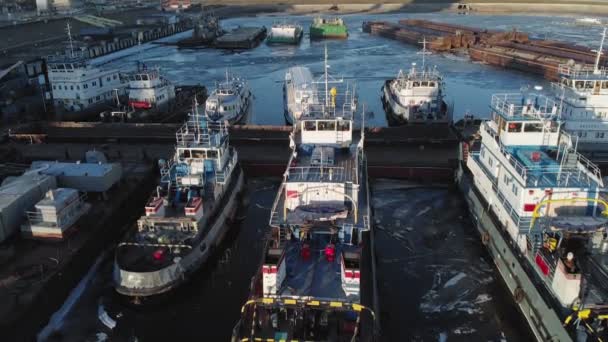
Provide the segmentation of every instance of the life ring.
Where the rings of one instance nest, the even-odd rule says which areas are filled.
[[[513,294],[514,301],[517,303],[521,303],[523,300],[525,296],[525,293],[523,289],[519,286],[517,286],[514,291]]]
[[[488,245],[488,244],[490,240],[490,236],[488,232],[486,231],[484,231],[481,235],[481,241],[483,245]]]

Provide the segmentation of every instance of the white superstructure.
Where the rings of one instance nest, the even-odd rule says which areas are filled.
[[[602,200],[601,193],[604,186],[600,169],[576,151],[576,139],[561,130],[563,122],[559,102],[538,94],[499,94],[492,97],[491,107],[492,113],[491,119],[482,123],[479,132],[480,140],[475,142],[466,160],[466,172],[459,175],[459,182],[464,190],[471,182],[475,191],[464,191],[483,241],[488,248],[500,272],[538,340],[570,341],[569,333],[578,334],[575,322],[572,331],[568,325],[576,318],[589,338],[602,322],[595,319],[606,306],[608,246],[607,229],[607,203]],[[581,308],[593,310],[593,315],[580,312]]]
[[[608,143],[608,70],[599,66],[601,53],[606,32],[604,32],[594,67],[585,66],[572,63],[560,65],[558,71],[562,81],[552,85],[556,97],[563,107],[562,114],[565,121],[563,129],[573,136],[577,136],[580,144],[578,149],[585,150],[595,150],[606,147],[599,143]]]
[[[127,90],[129,98],[128,103],[130,108],[137,109],[143,109],[147,110],[151,109],[166,110],[175,98],[175,88],[173,84],[161,75],[158,69],[148,69],[145,64],[138,64],[137,71],[128,77],[128,85]]]
[[[225,80],[216,85],[216,87],[206,101],[205,108],[205,115],[213,121],[228,121],[232,123],[240,121],[249,108],[253,96],[249,88],[248,83],[244,79],[234,75],[229,74],[227,70]]]
[[[56,57],[51,55],[47,60],[48,75],[55,107],[59,110],[63,110],[72,112],[81,111],[97,105],[113,102],[117,96],[124,94],[125,85],[121,80],[118,69],[105,69],[96,66],[92,66],[83,56],[82,52],[74,50],[68,24],[68,33],[70,46],[65,55]]]
[[[317,88],[311,72],[307,67],[290,67],[285,76],[284,88],[285,118],[288,123],[292,124],[299,119],[302,114],[309,110],[310,105],[319,103]]]

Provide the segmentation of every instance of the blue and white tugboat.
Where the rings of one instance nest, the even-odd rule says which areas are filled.
[[[233,341],[371,341],[375,333],[375,279],[373,263],[373,232],[371,228],[366,160],[363,148],[364,137],[353,135],[354,113],[341,108],[354,108],[354,103],[348,103],[346,107],[337,106],[335,97],[345,96],[333,88],[327,93],[320,93],[327,99],[304,113],[295,124],[291,136],[291,156],[271,211],[270,228],[258,271],[252,281],[250,297],[243,307],[241,319],[233,331]]]
[[[579,341],[606,340],[606,321],[608,314],[608,206],[601,192],[604,186],[599,169],[575,150],[576,140],[562,130],[563,121],[559,103],[541,95],[527,93],[493,95],[491,103],[491,119],[482,123],[479,130],[479,139],[470,144],[463,144],[462,162],[457,174],[457,181],[468,202],[470,212],[483,243],[488,249],[499,272],[538,341]]]
[[[137,224],[116,249],[114,271],[115,288],[118,293],[133,297],[145,297],[167,292],[182,283],[203,264],[222,240],[229,228],[227,222],[236,212],[244,181],[236,150],[229,145],[228,130],[224,122],[213,122],[198,113],[196,105],[189,119],[176,133],[177,143],[175,154],[172,160],[159,162],[161,177],[159,185],[145,206],[145,215],[138,220]]]
[[[206,101],[205,108],[205,113],[208,118],[213,121],[227,121],[232,124],[240,122],[250,108],[253,98],[253,96],[245,79],[231,74],[226,71],[226,77],[224,81],[218,83],[215,88]]]

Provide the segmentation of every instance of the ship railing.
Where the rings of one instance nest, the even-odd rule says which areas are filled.
[[[608,70],[602,67],[598,69],[596,73],[594,66],[588,65],[583,65],[577,64],[573,65],[567,64],[560,64],[558,67],[558,73],[559,75],[582,79],[589,78],[597,79],[599,77],[608,77]]]
[[[64,212],[68,212],[77,207],[81,207],[85,204],[87,197],[87,193],[82,193],[84,194],[80,194],[78,198],[74,200],[64,207],[56,212],[55,218],[58,220],[63,214]],[[58,222],[52,222],[44,221],[44,217],[41,211],[26,211],[26,216],[28,221],[30,225],[37,224],[44,222],[48,223],[52,223],[56,226]]]
[[[283,212],[282,208],[278,208],[280,202],[284,205],[285,195],[284,193],[285,185],[284,181],[279,188],[271,209],[270,226],[277,227],[285,220],[285,217],[282,221],[280,217],[282,210]]]
[[[220,144],[223,136],[228,136],[228,129],[225,123],[221,122],[206,121],[196,122],[196,120],[190,120],[179,128],[176,133],[176,142],[178,146],[185,147],[196,145],[211,146],[216,146]],[[219,135],[220,139],[215,140],[210,138],[211,134]]]
[[[510,93],[508,94],[496,94],[492,95],[491,106],[492,110],[505,117],[533,117],[539,119],[545,119],[559,114],[559,106],[555,101],[544,95],[532,94],[528,96],[525,96],[519,93]]]
[[[410,80],[414,81],[418,80],[423,81],[440,81],[442,78],[442,74],[436,69],[427,69],[422,71],[418,70],[412,70],[408,73],[404,73],[401,69],[399,72],[397,78],[401,80]]]
[[[287,181],[318,181],[341,182],[346,180],[347,172],[344,167],[334,166],[290,166],[287,171]]]
[[[503,194],[498,189],[497,185],[493,183],[492,188],[496,194],[499,201],[503,207],[507,212],[515,224],[517,225],[519,232],[528,232],[532,218],[531,216],[519,216],[519,210],[515,209],[509,202]]]

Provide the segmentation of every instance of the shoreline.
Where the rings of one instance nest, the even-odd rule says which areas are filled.
[[[399,13],[466,12],[466,14],[525,15],[548,15],[575,16],[590,15],[595,17],[600,16],[608,16],[608,2],[590,1],[581,3],[541,0],[537,2],[521,2],[517,1],[507,2],[455,2],[441,1],[425,3],[415,3],[415,0],[411,0],[400,3],[368,2],[354,3],[335,1],[328,4],[301,4],[301,0],[293,1],[285,0],[278,4],[263,0],[253,1],[253,3],[242,0],[231,0],[223,2],[211,2],[207,4],[216,7],[212,10],[221,16],[233,18],[237,17],[263,15],[295,15],[318,14],[366,14]],[[469,6],[469,10],[464,11],[457,8],[464,3]]]

